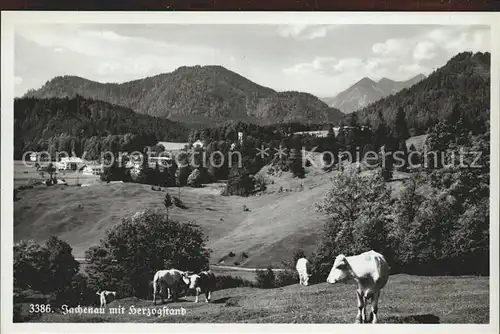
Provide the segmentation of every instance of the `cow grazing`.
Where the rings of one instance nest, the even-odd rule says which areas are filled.
[[[385,286],[388,280],[389,272],[389,267],[383,255],[372,250],[361,254],[347,257],[341,254],[337,256],[327,280],[331,284],[350,278],[354,279],[358,285],[357,293],[358,305],[358,313],[356,317],[356,323],[377,322],[378,303],[381,289]],[[366,318],[366,307],[368,299],[371,299],[372,305],[372,309],[368,321]]]
[[[189,275],[185,274],[183,277],[184,282],[189,285],[189,289],[196,290],[196,296],[195,303],[197,303],[199,299],[200,292],[205,294],[207,304],[211,298],[211,292],[215,290],[216,280],[215,275],[210,271],[203,271],[197,274]]]
[[[108,301],[112,301],[111,300],[116,298],[116,292],[114,291],[103,290],[103,291],[95,293],[100,297],[100,307],[105,307]]]
[[[299,277],[299,284],[301,285],[308,286],[309,282],[309,278],[311,277],[311,267],[309,261],[305,258],[299,258],[296,264],[296,269],[298,273]]]
[[[167,299],[177,300],[178,294],[184,287],[183,277],[184,273],[182,271],[175,269],[168,270],[160,270],[155,273],[153,280],[153,302],[156,306],[156,297],[158,292],[160,294],[162,303],[164,303],[164,296],[167,291]]]

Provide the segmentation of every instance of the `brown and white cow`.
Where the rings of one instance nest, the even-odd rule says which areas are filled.
[[[210,302],[211,296],[211,292],[215,290],[216,282],[216,277],[212,272],[208,270],[209,271],[203,271],[197,274],[189,275],[185,274],[183,277],[184,282],[190,287],[188,288],[196,291],[196,297],[195,302],[197,303],[199,299],[200,292],[205,294],[206,302]]]
[[[309,261],[305,258],[301,258],[297,260],[296,267],[299,277],[299,284],[301,285],[308,286],[309,280],[311,276],[311,267]]]
[[[100,307],[105,307],[108,301],[112,301],[111,300],[116,298],[116,292],[114,291],[102,290],[104,291],[96,292],[100,299]]]
[[[164,303],[164,296],[167,291],[167,299],[177,300],[179,292],[185,288],[185,284],[182,278],[183,278],[184,272],[176,269],[172,269],[168,270],[160,270],[155,273],[153,280],[153,302],[156,306],[156,297],[158,292],[161,297],[161,302]]]
[[[372,250],[361,254],[347,257],[341,254],[337,256],[326,282],[331,284],[351,278],[357,282],[358,286],[357,290],[358,308],[358,312],[356,318],[356,323],[363,323],[368,322],[377,323],[378,303],[381,289],[385,286],[388,280],[389,272],[389,267],[383,255]],[[372,303],[372,308],[369,319],[366,319],[366,305],[370,298]]]

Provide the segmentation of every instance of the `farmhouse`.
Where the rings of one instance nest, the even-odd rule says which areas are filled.
[[[327,136],[329,131],[325,130],[321,130],[319,131],[304,131],[296,132],[293,134],[298,135],[309,135],[317,137],[325,137]]]
[[[170,152],[175,152],[180,151],[184,149],[188,146],[188,143],[172,142],[159,141],[157,144],[158,145],[162,145],[165,149],[165,151]]]
[[[84,162],[81,158],[75,157],[62,157],[59,162],[56,162],[56,166],[58,170],[77,170],[79,164],[80,165],[84,163]]]
[[[102,165],[98,165],[94,166],[86,165],[83,169],[82,173],[88,175],[98,175],[102,174],[103,170],[103,166]]]
[[[310,135],[316,137],[326,137],[330,131],[326,130],[319,130],[317,131],[306,131],[294,132],[294,135]],[[332,129],[335,135],[336,137],[341,129],[346,130],[354,129],[356,127],[348,126],[341,126],[337,127],[333,127]],[[358,127],[363,131],[369,129],[367,130],[371,129],[367,126]]]
[[[203,142],[200,140],[195,141],[192,145],[195,148],[201,148],[205,146]]]

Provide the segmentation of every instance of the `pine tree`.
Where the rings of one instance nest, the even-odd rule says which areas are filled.
[[[167,211],[167,221],[168,219],[169,209],[173,204],[172,198],[170,194],[166,192],[163,203]]]
[[[409,138],[409,133],[407,125],[405,118],[405,113],[402,107],[399,107],[396,115],[394,133],[394,137],[398,140],[405,140]]]

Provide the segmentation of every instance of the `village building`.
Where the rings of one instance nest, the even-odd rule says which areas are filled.
[[[77,157],[64,157],[60,158],[60,161],[56,162],[56,168],[59,170],[77,170],[84,162],[81,158]]]

